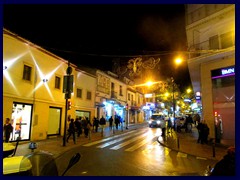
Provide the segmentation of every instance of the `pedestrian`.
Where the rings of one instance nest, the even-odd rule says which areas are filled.
[[[112,129],[113,120],[112,115],[109,119],[109,127]]]
[[[175,125],[178,127],[176,127],[177,131],[177,132],[181,132],[181,126],[182,126],[181,122],[180,117],[177,117]]]
[[[198,134],[198,138],[197,143],[199,143],[203,144],[204,143],[203,136],[203,130],[204,126],[202,122],[200,121],[197,126]]]
[[[172,121],[170,117],[168,117],[167,123],[167,127],[168,133],[172,133],[172,128],[173,124],[172,126]]]
[[[164,137],[165,137],[166,133],[166,121],[164,119],[163,122],[161,126],[162,132],[161,136]]]
[[[98,132],[99,122],[99,120],[95,117],[94,116],[93,125],[93,130],[95,126],[95,132]]]
[[[92,124],[88,118],[89,117],[86,117],[86,121],[87,123],[85,133],[85,137],[89,137],[90,140],[91,138],[91,130],[93,125]]]
[[[10,118],[6,118],[6,119],[3,129],[4,133],[5,141],[6,142],[8,143],[10,138],[10,136],[13,131],[13,127],[11,123],[10,122]]]
[[[102,116],[99,123],[101,127],[102,130],[101,133],[103,137],[104,126],[106,125],[106,119]]]
[[[69,128],[68,127],[68,132],[67,143],[71,135],[73,136],[73,141],[75,145],[76,143],[75,134],[76,130],[75,125],[73,117],[70,121]]]
[[[119,116],[117,114],[115,117],[115,122],[116,128],[117,130],[120,122]]]
[[[212,172],[211,172],[210,176],[235,176],[235,167],[236,169],[235,162],[235,147],[229,147],[227,151],[227,154],[218,162],[215,165]]]
[[[208,141],[209,129],[208,125],[205,123],[203,123],[203,132],[202,137],[203,139],[203,143],[208,144]]]
[[[81,117],[77,118],[76,117],[75,123],[74,121],[77,132],[77,137],[80,137],[81,133],[82,135],[82,130]]]

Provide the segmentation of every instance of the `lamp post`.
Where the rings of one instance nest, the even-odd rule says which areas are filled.
[[[172,87],[172,99],[173,113],[173,118],[175,121],[175,108],[174,95],[174,79],[175,78],[171,77]]]

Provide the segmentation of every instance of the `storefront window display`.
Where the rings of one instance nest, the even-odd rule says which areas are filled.
[[[15,103],[13,103],[12,118],[13,131],[10,138],[10,141],[16,141],[18,136],[22,140],[28,140],[30,139],[31,125],[32,106],[31,104]]]

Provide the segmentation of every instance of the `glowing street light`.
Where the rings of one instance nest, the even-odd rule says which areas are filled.
[[[182,61],[183,61],[181,57],[179,57],[175,59],[175,63],[178,65],[182,63]]]
[[[191,93],[192,90],[189,88],[187,90],[188,95],[190,93]]]

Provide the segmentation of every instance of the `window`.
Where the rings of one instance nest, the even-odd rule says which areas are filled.
[[[57,76],[55,76],[55,87],[56,89],[60,89],[60,87],[61,83],[60,85],[61,78]]]
[[[128,99],[130,102],[130,93],[128,93]]]
[[[232,86],[235,86],[235,76],[229,76],[227,77],[215,79],[212,80],[213,88],[220,88]]]
[[[222,49],[223,49],[233,46],[234,40],[233,42],[233,37],[232,32],[227,32],[229,33],[225,33],[221,35],[220,34],[221,41],[221,45]]]
[[[87,91],[87,100],[91,100],[91,92],[89,91]]]
[[[216,35],[209,38],[209,48],[212,49],[219,49],[219,42],[218,35]]]
[[[122,86],[120,84],[119,91],[119,95],[122,96],[123,96],[122,91]]]
[[[25,65],[24,66],[23,75],[23,79],[26,80],[30,81],[31,79],[31,75],[32,67]]]
[[[82,89],[77,88],[77,98],[82,98]]]

